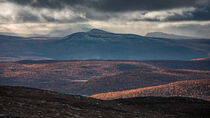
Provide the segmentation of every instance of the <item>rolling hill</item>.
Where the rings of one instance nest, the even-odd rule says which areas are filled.
[[[92,97],[98,99],[108,100],[112,99],[127,98],[137,97],[152,96],[165,96],[163,97],[175,96],[190,97],[203,99],[208,100],[210,100],[210,85],[209,87],[210,80],[208,79],[206,80],[192,80],[180,81],[171,83],[164,85],[155,86],[136,89],[124,91],[114,92],[102,93],[91,96]]]
[[[0,61],[31,60],[37,59],[38,60],[42,59],[67,60],[84,60],[91,59],[114,60],[188,60],[196,58],[203,58],[209,56],[210,44],[210,39],[188,39],[178,40],[158,38],[145,37],[137,35],[131,34],[117,34],[104,31],[97,29],[93,29],[87,32],[80,32],[69,35],[65,37],[54,39],[42,40],[31,38],[8,36],[0,35]]]
[[[26,61],[10,62],[4,62],[0,63],[0,85],[23,86],[51,90],[63,93],[67,93],[83,95],[91,95],[101,93],[127,90],[168,84],[172,82],[188,80],[192,80],[209,79],[210,77],[210,61],[110,61],[97,60],[81,61],[60,61],[50,60],[36,61],[24,60]]]
[[[23,118],[27,117],[34,118],[88,118],[148,118],[201,118],[207,118],[210,114],[209,115],[210,102],[198,99],[178,97],[172,97],[168,98],[160,97],[142,97],[138,98],[122,99],[110,101],[104,101],[86,97],[82,96],[71,95],[58,93],[51,91],[22,87],[0,86],[0,117],[18,118]]]
[[[163,72],[157,71],[137,70],[131,70],[133,71],[128,71],[118,74],[111,76],[102,77],[97,79],[91,79],[79,86],[74,87],[73,95],[74,94],[91,95],[93,94],[109,92],[120,91],[133,89],[140,88],[155,86],[161,85],[168,84],[172,82],[187,80],[210,79],[209,75],[210,73],[209,71],[199,72],[200,71],[182,70],[175,71],[177,70]]]

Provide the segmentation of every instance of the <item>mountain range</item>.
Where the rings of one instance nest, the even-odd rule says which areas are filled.
[[[45,38],[48,40],[34,39],[35,38],[20,37],[1,35],[0,38],[0,61],[5,61],[30,60],[50,59],[61,60],[84,60],[91,59],[114,60],[187,60],[197,58],[202,58],[209,57],[210,51],[210,39],[184,39],[180,40],[170,39],[161,38],[147,37],[131,34],[119,34],[108,32],[101,30],[97,29],[93,29],[87,32],[80,32],[69,35],[65,37],[59,38]]]
[[[147,33],[146,36],[147,37],[153,37],[160,38],[173,39],[195,39],[197,38],[190,37],[179,35],[171,34],[160,32],[149,32],[151,33]]]

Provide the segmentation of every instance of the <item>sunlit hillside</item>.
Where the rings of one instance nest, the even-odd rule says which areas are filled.
[[[140,97],[149,96],[161,96],[168,97],[173,96],[190,97],[203,99],[210,100],[210,79],[206,79],[208,80],[190,80],[175,82],[169,84],[157,86],[143,88],[130,90],[125,91],[113,92],[103,93],[90,96],[94,98],[106,100],[124,98]]]

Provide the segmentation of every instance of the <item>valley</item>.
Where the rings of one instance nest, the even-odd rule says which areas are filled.
[[[97,60],[75,61],[67,61],[45,60],[38,61],[22,60],[24,61],[10,62],[0,62],[0,85],[19,86],[23,86],[42,89],[55,91],[63,93],[79,95],[88,95],[88,96],[101,93],[112,92],[143,88],[148,87],[157,86],[169,84],[174,82],[190,80],[206,80],[210,79],[210,63],[208,60],[176,61],[111,61]]]

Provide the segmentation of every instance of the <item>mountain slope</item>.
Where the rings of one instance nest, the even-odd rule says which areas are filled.
[[[147,37],[161,38],[174,39],[195,39],[195,38],[184,36],[179,35],[171,34],[160,32],[149,32],[151,33],[147,33],[146,36]]]
[[[69,60],[74,60],[95,59],[118,60],[179,60],[187,60],[197,58],[201,58],[208,57],[210,52],[210,40],[206,39],[202,39],[174,40],[169,40],[158,38],[152,38],[146,37],[130,34],[117,34],[95,29],[92,30],[87,32],[81,32],[75,33],[57,40],[35,40],[31,38],[24,38],[18,37],[18,38],[7,36],[7,38],[4,36],[0,36],[0,47],[4,47],[0,49],[0,61],[7,61],[29,59],[46,59]]]
[[[162,96],[166,97],[171,96],[175,96],[190,97],[199,98],[203,99],[210,100],[210,87],[209,85],[210,81],[209,79],[207,80],[189,80],[176,82],[164,85],[149,87],[144,88],[136,89],[125,91],[113,92],[97,94],[92,96],[91,97],[99,99],[103,99],[105,100],[110,99],[129,98],[135,97],[150,96]]]
[[[66,94],[62,94],[50,91],[20,87],[0,86],[0,117],[19,118],[23,118],[27,117],[34,118],[172,118],[207,118],[209,115],[210,102],[206,101],[197,99],[176,97],[167,98],[159,97],[148,97],[127,99],[123,99],[111,101],[104,101],[90,98],[81,96],[70,95]]]

